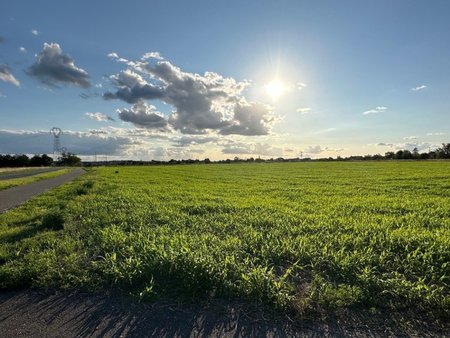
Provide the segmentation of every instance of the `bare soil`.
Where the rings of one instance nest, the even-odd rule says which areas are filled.
[[[70,291],[27,289],[26,290],[4,291],[0,294],[0,330],[2,338],[19,337],[450,337],[450,326],[444,322],[434,322],[426,318],[418,319],[408,313],[385,316],[381,314],[373,315],[363,311],[354,311],[317,318],[313,320],[293,319],[286,316],[276,316],[255,305],[244,305],[230,302],[218,301],[206,304],[194,304],[182,305],[162,303],[140,303],[133,299],[107,293],[93,293]]]

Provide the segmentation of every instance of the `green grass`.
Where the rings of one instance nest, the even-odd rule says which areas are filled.
[[[65,168],[67,169],[62,169],[50,172],[42,173],[31,176],[26,176],[28,177],[10,179],[0,180],[0,190],[2,190],[17,186],[23,185],[41,180],[51,178],[70,172],[73,169],[69,169]],[[23,172],[29,171],[31,170],[24,169]],[[10,173],[13,171],[9,171],[6,173]]]
[[[148,300],[161,298],[192,299],[231,298],[263,303],[278,309],[303,313],[357,306],[395,310],[410,308],[446,315],[450,313],[450,162],[402,162],[320,163],[299,163],[204,165],[104,168],[91,171],[72,184],[57,189],[17,209],[0,216],[0,285],[5,288],[29,285],[97,289],[115,289]]]

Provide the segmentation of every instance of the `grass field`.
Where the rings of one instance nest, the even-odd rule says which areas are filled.
[[[0,179],[0,186],[0,190],[8,189],[12,187],[26,184],[41,180],[55,177],[69,172],[71,169],[66,168],[62,168],[62,169],[50,172],[38,173],[34,175],[21,178],[6,179]],[[0,172],[0,178],[1,178],[2,174],[8,174],[14,171],[18,171],[22,172],[33,171],[33,170],[24,169],[22,170],[5,170],[2,172]]]
[[[94,169],[73,183],[54,190],[13,211],[0,215],[0,287],[39,286],[98,289],[116,289],[144,300],[163,299],[205,300],[216,297],[263,303],[274,308],[299,314],[361,305],[375,311],[412,308],[446,316],[450,315],[450,162],[398,162],[312,163],[241,164],[102,168]]]

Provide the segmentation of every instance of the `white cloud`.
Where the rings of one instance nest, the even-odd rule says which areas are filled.
[[[300,90],[304,89],[307,85],[305,83],[301,82],[297,82],[297,89]]]
[[[427,88],[427,86],[425,85],[420,85],[418,86],[417,86],[413,88],[410,89],[413,91],[419,91]]]
[[[104,86],[100,83],[98,83],[94,85],[96,86],[94,87],[98,88],[102,88]]]
[[[311,108],[307,107],[305,108],[300,108],[296,109],[296,113],[297,112],[301,114],[307,114],[311,112]]]
[[[243,90],[248,86],[248,82],[239,82],[232,78],[225,78],[216,73],[206,72],[202,75],[183,71],[169,62],[158,58],[159,54],[153,52],[145,54],[142,61],[129,61],[127,64],[129,68],[110,77],[112,84],[116,88],[116,92],[108,92],[104,94],[104,99],[120,99],[126,102],[135,104],[144,100],[159,100],[163,103],[173,106],[174,110],[167,120],[172,127],[184,134],[206,134],[212,132],[228,135],[232,134],[251,135],[265,135],[269,134],[274,123],[279,120],[267,105],[256,102],[248,102],[242,95]],[[154,60],[146,61],[150,57]]]
[[[35,29],[34,29],[30,31],[32,32],[31,33],[36,36],[39,35],[39,31]]]
[[[11,72],[8,66],[4,65],[5,64],[0,64],[0,81],[3,81],[14,85],[19,87],[20,85],[20,83],[14,76]]]
[[[404,137],[403,140],[415,140],[419,138],[416,136],[407,136],[409,137]]]
[[[376,114],[381,113],[387,110],[388,108],[384,106],[378,106],[373,109],[368,110],[362,113],[363,115]]]
[[[105,114],[98,112],[87,112],[85,115],[89,117],[90,119],[101,122],[108,121],[115,121],[113,118]]]
[[[26,48],[22,46],[19,48],[20,52],[25,53],[27,52]]]
[[[116,62],[129,63],[129,60],[126,59],[118,56],[119,55],[115,52],[110,52],[112,53],[107,54],[108,57],[112,59],[118,61]]]
[[[52,87],[56,87],[60,84],[71,84],[86,88],[90,86],[89,77],[88,73],[84,70],[75,66],[74,61],[71,57],[62,53],[62,50],[58,43],[53,43],[49,44],[45,43],[43,49],[36,57],[36,61],[28,70],[28,74],[35,77],[43,83]]]
[[[142,56],[141,60],[153,59],[162,60],[164,59],[160,54],[159,52],[147,52]]]
[[[443,132],[431,132],[426,134],[428,136],[442,136],[447,134]]]

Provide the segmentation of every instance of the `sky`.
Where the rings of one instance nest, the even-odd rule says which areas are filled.
[[[450,140],[450,2],[446,0],[412,0],[226,1],[81,1],[74,2],[5,0],[0,11],[0,153],[52,154],[53,138],[49,131],[52,127],[62,128],[61,146],[87,160],[102,155],[112,159],[162,160],[177,159],[213,159],[261,157],[330,157],[382,153],[417,147],[421,152],[433,149]]]

